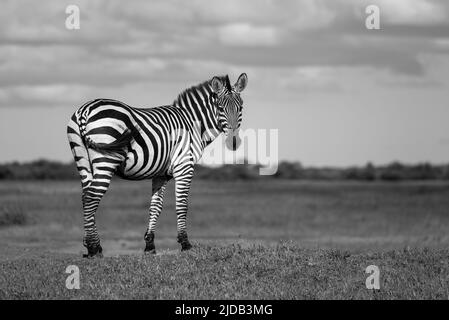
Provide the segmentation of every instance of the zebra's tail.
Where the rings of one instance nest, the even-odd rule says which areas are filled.
[[[73,154],[76,165],[80,176],[83,189],[88,186],[92,180],[93,174],[92,176],[93,171],[89,156],[88,151],[81,135],[80,128],[78,124],[76,114],[73,114],[68,124],[67,129],[67,133],[70,146],[71,150]]]
[[[110,153],[120,153],[124,152],[127,146],[129,146],[131,141],[135,135],[137,131],[136,127],[126,128],[125,130],[119,138],[114,141],[110,143],[102,143],[94,142],[89,136],[86,131],[86,126],[88,121],[88,117],[86,112],[78,112],[77,115],[77,123],[79,127],[80,135],[83,141],[86,148],[90,148],[99,152]]]
[[[117,139],[113,142],[109,143],[97,143],[92,140],[89,136],[85,135],[84,139],[86,146],[100,152],[123,152],[130,143],[133,138],[134,134],[134,130],[126,129],[122,135]]]

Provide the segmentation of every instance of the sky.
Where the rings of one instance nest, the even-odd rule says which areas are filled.
[[[242,129],[278,129],[278,158],[315,166],[340,166],[389,163],[393,161],[449,163],[449,2],[442,0],[369,0],[328,1],[296,0],[244,0],[217,1],[213,0],[113,1],[43,1],[1,0],[0,21],[0,162],[35,160],[41,158],[65,161],[72,159],[66,136],[66,126],[72,113],[86,101],[96,98],[113,98],[136,107],[149,107],[170,104],[182,90],[218,75],[228,74],[233,83],[242,72],[248,73],[248,84],[242,95],[244,102]],[[66,7],[73,4],[80,8],[80,30],[66,29]],[[371,4],[379,6],[380,30],[366,29],[366,7]]]

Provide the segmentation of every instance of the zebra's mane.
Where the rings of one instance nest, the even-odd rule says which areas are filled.
[[[211,84],[212,79],[208,80],[201,83],[197,85],[195,85],[186,89],[180,93],[174,102],[175,105],[182,100],[183,97],[188,93],[202,88],[206,89],[207,92],[210,92]],[[224,84],[228,91],[231,91],[232,89],[228,75],[225,75],[221,76],[217,76],[222,82]]]

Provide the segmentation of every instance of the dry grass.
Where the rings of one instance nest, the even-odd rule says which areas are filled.
[[[28,224],[29,220],[28,216],[26,214],[20,204],[16,203],[12,204],[8,204],[0,206],[0,227],[14,226],[17,225],[22,226]]]

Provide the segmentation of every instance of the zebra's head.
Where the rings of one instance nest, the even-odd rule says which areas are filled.
[[[241,142],[239,135],[239,129],[241,124],[243,101],[240,94],[246,87],[248,80],[246,73],[242,73],[239,77],[235,84],[231,86],[228,76],[220,77],[214,77],[211,81],[211,86],[213,91],[217,96],[218,118],[218,124],[224,134],[225,134],[226,138],[225,142],[228,149],[235,151],[240,146]]]

